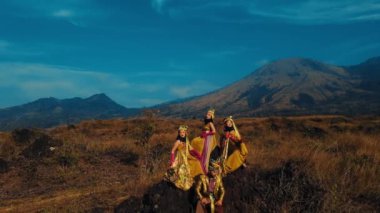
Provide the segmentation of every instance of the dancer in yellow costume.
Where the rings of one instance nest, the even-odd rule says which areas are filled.
[[[222,153],[221,158],[223,173],[227,174],[236,170],[241,166],[246,166],[245,162],[248,151],[246,145],[242,141],[241,137],[237,128],[231,116],[224,119],[224,133],[221,139],[221,143]]]
[[[204,127],[203,127],[201,136],[199,137],[194,138],[191,143],[192,147],[196,150],[201,153],[201,162],[202,170],[200,171],[194,171],[194,173],[205,174],[209,173],[208,172],[209,163],[210,159],[210,155],[213,150],[216,146],[217,144],[215,136],[216,131],[213,122],[213,120],[215,116],[215,110],[213,109],[209,109],[204,119]]]
[[[178,130],[178,135],[171,151],[170,165],[170,169],[165,173],[165,179],[173,183],[177,187],[183,190],[188,190],[192,186],[193,182],[193,177],[198,174],[193,175],[192,171],[197,171],[201,170],[200,155],[197,151],[192,149],[189,142],[187,135],[187,131],[188,127],[183,125],[181,125]]]

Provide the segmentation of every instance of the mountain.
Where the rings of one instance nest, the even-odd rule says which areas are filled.
[[[0,130],[9,130],[17,128],[38,127],[44,128],[64,124],[72,124],[87,119],[107,119],[119,117],[128,117],[137,114],[139,110],[137,109],[128,109],[116,103],[104,94],[97,94],[84,99],[78,98],[65,99],[61,100],[54,98],[45,98],[39,99],[33,102],[18,106],[2,109],[0,109]]]
[[[310,59],[294,58],[279,60],[268,64],[258,69],[244,78],[230,85],[205,95],[192,98],[185,101],[163,104],[157,107],[163,115],[177,117],[191,117],[203,115],[209,107],[215,108],[218,116],[234,115],[241,116],[301,115],[310,114],[338,114],[359,115],[380,114],[380,57],[369,60],[361,64],[353,66],[345,67],[327,64]]]
[[[239,81],[220,89],[204,95],[182,99],[158,105],[152,108],[158,109],[162,115],[166,116],[187,118],[192,117],[199,117],[205,114],[206,110],[211,107],[215,108],[218,117],[230,115],[243,117],[258,116],[325,114],[368,115],[380,115],[380,57],[375,57],[355,66],[339,66],[327,64],[310,59],[294,58],[275,61],[258,69]],[[0,130],[10,130],[15,128],[34,127],[50,127],[62,124],[71,124],[87,119],[107,119],[119,117],[129,117],[137,114],[141,109],[128,109],[116,103],[104,94],[97,94],[85,99],[77,98],[60,100],[55,98],[45,98],[26,104],[10,108],[0,109]]]
[[[354,78],[361,80],[360,87],[363,89],[367,90],[376,91],[379,93],[380,89],[380,57],[377,57],[369,59],[368,60],[358,65],[347,67],[346,68]]]

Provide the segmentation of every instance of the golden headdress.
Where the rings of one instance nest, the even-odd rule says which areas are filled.
[[[178,129],[178,131],[183,130],[187,131],[188,130],[188,126],[186,125],[180,125]]]
[[[225,123],[228,121],[232,121],[233,122],[232,116],[230,116],[226,117],[223,121]]]
[[[179,139],[180,135],[180,131],[182,130],[186,131],[188,130],[188,126],[186,125],[180,125],[178,129],[178,133],[177,140]],[[187,136],[187,135],[185,136],[186,140],[186,156],[189,156],[189,148],[190,150],[189,145],[190,147],[189,138]]]
[[[211,118],[214,119],[215,115],[215,109],[211,108],[207,111],[210,112],[211,112]]]
[[[240,138],[241,137],[239,132],[237,128],[233,119],[232,120],[232,116],[229,116],[227,117],[222,121],[226,124],[227,121],[231,121],[233,125],[234,130],[237,137]]]

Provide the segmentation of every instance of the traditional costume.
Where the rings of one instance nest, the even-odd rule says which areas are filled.
[[[237,128],[231,116],[224,119],[224,133],[221,139],[221,146],[222,152],[221,159],[222,169],[224,174],[227,174],[237,169],[245,163],[246,157],[248,153],[247,147],[242,141],[241,137]],[[228,121],[232,122],[232,127],[227,126]]]
[[[218,171],[219,169],[215,163],[214,165],[209,167],[209,171],[208,175],[201,175],[195,187],[196,194],[199,199],[196,208],[196,213],[208,212],[215,213],[213,212],[222,213],[223,211],[222,203],[224,197],[225,191],[222,180]]]
[[[182,137],[178,134],[176,141],[180,143],[177,147],[176,152],[171,154],[170,164],[171,164],[170,169],[166,172],[165,177],[166,180],[171,182],[177,187],[183,190],[188,190],[192,185],[194,176],[199,175],[191,171],[197,171],[201,170],[201,165],[199,160],[201,155],[191,148],[187,135],[184,137]],[[187,131],[188,127],[183,125],[181,125],[178,130],[179,133],[182,130]]]
[[[212,151],[213,151],[217,144],[215,136],[215,132],[211,127],[212,124],[213,126],[213,121],[215,113],[215,110],[211,109],[207,112],[211,114],[211,118],[205,118],[204,121],[204,126],[202,130],[202,133],[200,137],[197,137],[192,140],[191,145],[194,149],[200,153],[202,153],[201,156],[201,161],[202,171],[197,171],[197,173],[202,174],[207,174],[208,172],[208,168],[210,160],[210,155]]]

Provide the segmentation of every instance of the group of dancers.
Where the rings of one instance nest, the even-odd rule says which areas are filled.
[[[202,134],[190,141],[188,137],[188,127],[182,124],[178,129],[178,135],[171,151],[170,160],[170,167],[164,176],[166,180],[173,183],[178,188],[184,190],[189,190],[195,182],[195,189],[198,200],[196,208],[196,212],[223,212],[223,200],[225,192],[223,185],[222,178],[242,166],[246,166],[245,162],[248,151],[246,146],[242,140],[241,136],[231,116],[224,119],[224,127],[223,132],[218,143],[216,136],[217,133],[214,125],[215,109],[209,109],[204,119],[204,125],[202,129]]]

